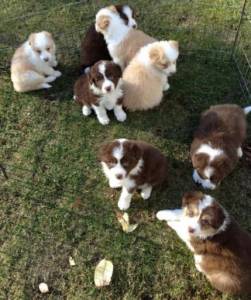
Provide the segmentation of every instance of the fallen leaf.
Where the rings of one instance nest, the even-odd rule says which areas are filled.
[[[70,256],[69,258],[69,262],[70,266],[75,266],[76,264],[73,258]]]
[[[47,284],[45,283],[40,283],[39,285],[39,289],[41,293],[45,293],[49,292],[49,289]]]
[[[109,285],[112,277],[113,271],[113,265],[111,261],[104,259],[98,263],[98,264],[95,269],[94,280],[96,287],[101,287]]]
[[[123,231],[127,233],[129,233],[135,230],[138,226],[138,224],[134,224],[130,225],[128,212],[123,214],[119,212],[117,212],[116,215],[119,222],[122,226]]]

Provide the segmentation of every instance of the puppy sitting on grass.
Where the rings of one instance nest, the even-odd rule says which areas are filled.
[[[251,294],[251,235],[247,231],[243,230],[221,205],[212,197],[201,192],[188,192],[183,197],[181,209],[159,211],[156,217],[160,220],[165,220],[170,227],[175,230],[178,235],[187,245],[194,255],[195,265],[199,272],[203,273],[214,287],[222,292],[237,294]]]
[[[11,79],[13,83],[14,89],[18,92],[24,92],[41,89],[47,89],[51,87],[49,83],[54,81],[57,77],[61,76],[61,72],[54,70],[57,65],[56,56],[55,58],[56,47],[51,34],[43,30],[42,32],[30,34],[29,39],[22,46],[17,49],[12,59],[11,66]]]
[[[106,125],[109,123],[109,119],[106,110],[114,110],[115,117],[118,121],[122,122],[126,120],[126,114],[124,111],[122,106],[123,102],[122,79],[121,78],[122,73],[120,66],[110,61],[98,61],[95,65],[91,67],[90,71],[86,74],[82,75],[75,84],[74,89],[74,97],[75,101],[79,103],[82,107],[82,112],[85,117],[91,114],[91,110],[92,108],[95,112],[99,121],[102,125]]]
[[[125,94],[124,101],[124,106],[131,111],[150,109],[160,104],[163,97],[163,92],[169,89],[168,77],[176,72],[176,62],[179,54],[178,43],[175,41],[161,41],[152,43],[141,48],[141,49],[126,68],[123,73],[124,90]]]
[[[109,181],[110,188],[123,188],[118,203],[118,207],[122,210],[126,210],[130,207],[130,203],[134,192],[139,189],[141,192],[142,199],[147,199],[151,197],[152,188],[163,183],[167,177],[167,159],[159,150],[153,147],[153,146],[142,141],[122,139],[117,139],[101,147],[100,156],[99,158],[104,172]]]

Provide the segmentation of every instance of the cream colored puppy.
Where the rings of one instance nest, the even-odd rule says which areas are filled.
[[[51,34],[43,30],[42,32],[30,34],[28,40],[19,47],[16,51],[12,59],[11,66],[11,79],[14,85],[14,89],[18,92],[24,92],[41,89],[47,89],[51,87],[50,82],[54,81],[57,77],[61,76],[61,72],[57,71],[53,69],[57,64],[55,55],[56,47]]]
[[[176,63],[179,53],[178,42],[174,41],[161,41],[152,43],[141,48],[124,71],[123,76],[124,96],[123,105],[128,109],[132,111],[139,110],[145,110],[150,109],[156,106],[161,102],[163,95],[163,91],[168,90],[169,88],[168,77],[176,72]]]

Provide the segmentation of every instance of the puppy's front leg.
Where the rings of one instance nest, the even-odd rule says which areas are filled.
[[[163,91],[167,91],[170,87],[170,86],[168,82],[168,75],[166,78],[166,83],[164,84]]]
[[[94,110],[100,123],[103,125],[105,125],[109,124],[109,119],[107,115],[106,109],[101,105],[92,105],[92,107]]]
[[[122,190],[118,203],[118,208],[119,206],[120,210],[127,210],[130,206],[130,204],[133,193],[132,191],[128,191],[126,187],[123,187]]]
[[[46,64],[42,64],[39,68],[41,72],[42,72],[46,75],[48,76],[52,76],[56,77],[56,78],[61,76],[63,74],[59,71],[56,71],[50,66]]]
[[[156,215],[157,219],[161,220],[170,221],[180,221],[182,217],[183,213],[183,210],[181,209],[176,209],[172,210],[163,210],[159,211]]]

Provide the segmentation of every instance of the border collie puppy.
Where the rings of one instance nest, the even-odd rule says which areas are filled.
[[[112,60],[112,59],[107,48],[107,45],[105,41],[104,37],[101,33],[96,31],[94,22],[89,28],[84,38],[81,43],[81,47],[80,58],[82,72],[84,73],[86,68],[90,67],[100,60]],[[120,18],[124,25],[130,28],[136,28],[137,24],[134,18],[134,10],[130,6],[126,5],[115,5],[107,8],[113,11]]]
[[[114,110],[115,117],[118,121],[122,122],[126,120],[126,114],[122,107],[123,97],[121,73],[121,68],[116,64],[110,61],[98,61],[95,65],[91,67],[90,71],[86,74],[82,75],[75,84],[74,89],[74,100],[78,102],[82,107],[83,116],[87,116],[91,114],[91,110],[92,108],[95,112],[99,121],[102,125],[106,125],[109,123],[109,119],[106,110]]]
[[[163,97],[163,91],[169,90],[168,77],[176,72],[176,63],[179,53],[178,42],[174,41],[161,41],[159,42],[155,42],[143,47],[132,60],[123,73],[124,89],[125,93],[124,102],[124,106],[131,111],[140,110],[147,110],[159,105]]]
[[[95,25],[96,31],[102,33],[107,44],[108,50],[114,62],[121,66],[122,70],[128,65],[130,61],[135,55],[139,50],[139,49],[147,44],[154,42],[157,39],[152,38],[141,31],[137,30],[126,25],[113,6],[101,9],[96,15],[96,21]]]
[[[100,158],[101,163],[104,173],[109,181],[109,186],[112,188],[123,188],[118,203],[118,207],[122,210],[127,210],[130,206],[131,199],[134,193],[137,189],[141,190],[141,195],[143,199],[147,199],[150,197],[153,187],[162,183],[167,178],[167,161],[165,156],[160,151],[149,144],[142,141],[122,139],[117,139],[101,147]]]
[[[200,192],[190,192],[183,195],[182,205],[182,209],[168,210],[162,210],[157,213],[158,220],[165,220],[170,227],[175,230],[178,235],[187,245],[194,255],[195,265],[198,270],[204,274],[212,285],[214,287],[222,292],[231,293],[251,293],[251,235],[247,232],[241,229],[237,223],[233,220],[222,206],[213,198]]]
[[[190,153],[194,169],[193,176],[194,181],[201,184],[204,188],[211,189],[215,189],[226,176],[232,172],[242,154],[241,146],[246,136],[246,119],[245,114],[251,111],[251,106],[243,109],[236,105],[227,104],[223,105],[210,106],[210,109],[204,112],[201,117],[200,124],[194,135]]]
[[[43,31],[42,32],[30,34],[28,40],[24,43],[16,50],[11,62],[11,79],[14,85],[14,89],[18,92],[24,92],[41,89],[47,89],[51,87],[50,82],[54,81],[57,77],[61,76],[61,72],[54,70],[57,65],[57,63],[55,55],[56,51],[56,47],[52,36],[49,32]]]

